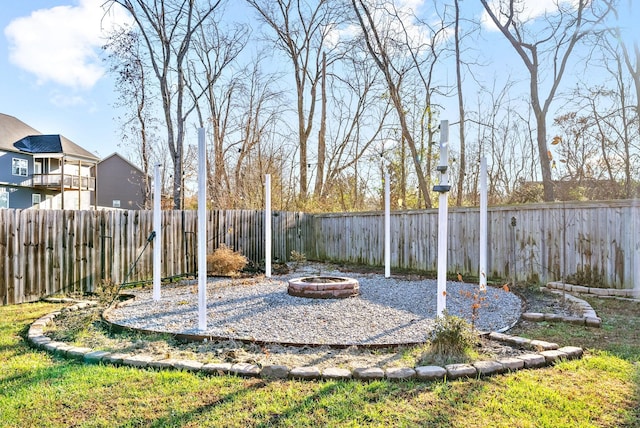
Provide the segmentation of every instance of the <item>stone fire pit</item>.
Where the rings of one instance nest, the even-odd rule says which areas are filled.
[[[288,281],[288,294],[293,296],[310,298],[325,299],[345,298],[359,295],[359,284],[356,279],[343,277],[315,276],[292,279]]]

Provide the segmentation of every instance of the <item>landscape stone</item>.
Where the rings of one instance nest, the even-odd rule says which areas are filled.
[[[174,367],[179,370],[192,371],[196,371],[201,369],[204,364],[201,362],[196,361],[192,360],[179,360],[175,362]]]
[[[524,368],[524,361],[520,359],[514,357],[510,357],[508,358],[498,359],[497,362],[501,364],[507,370],[515,371]]]
[[[415,377],[416,373],[415,369],[406,367],[395,367],[386,369],[386,379],[400,380],[409,379]]]
[[[171,358],[165,358],[165,359],[150,361],[147,366],[152,368],[159,369],[171,369],[175,368],[175,364],[181,360],[179,360]]]
[[[67,346],[65,343],[57,341],[51,341],[49,342],[44,344],[43,347],[46,350],[50,352],[55,352],[59,346]]]
[[[476,369],[473,365],[467,364],[450,364],[445,366],[447,373],[447,378],[451,380],[467,377],[475,377],[477,373]]]
[[[551,313],[548,313],[544,314],[544,319],[545,321],[554,322],[558,322],[562,321],[563,317],[562,315]]]
[[[352,375],[351,371],[347,369],[331,367],[332,368],[327,368],[322,371],[322,377],[326,379],[351,379]]]
[[[320,378],[321,373],[319,368],[314,366],[302,366],[300,367],[296,367],[292,369],[289,373],[289,377],[295,379],[316,379]]]
[[[102,361],[104,357],[111,354],[110,352],[101,350],[97,350],[85,354],[84,357],[84,361],[87,363],[92,364],[96,364]]]
[[[113,353],[109,355],[108,355],[103,358],[103,362],[107,362],[111,364],[118,365],[122,364],[123,360],[131,357],[132,355],[133,354],[121,353]]]
[[[201,369],[203,372],[211,374],[222,375],[227,374],[231,372],[232,364],[230,363],[209,363],[203,365]]]
[[[569,317],[564,317],[563,321],[567,323],[573,324],[576,325],[585,325],[585,318],[583,317],[575,317],[567,316]]]
[[[92,349],[91,348],[83,347],[72,347],[66,351],[66,354],[70,357],[76,359],[84,359],[85,354],[86,354],[92,351]]]
[[[575,359],[580,358],[583,354],[583,349],[579,347],[571,346],[565,346],[567,347],[562,347],[557,350],[558,351],[567,354],[567,358],[571,359]]]
[[[289,367],[282,365],[267,365],[262,368],[261,375],[262,378],[282,379],[286,379],[289,374]]]
[[[489,339],[504,342],[510,341],[510,340],[512,336],[503,333],[495,332],[491,332],[489,335]]]
[[[133,355],[123,360],[122,364],[129,366],[136,367],[147,367],[149,362],[153,361],[155,358],[149,355],[145,355],[141,354],[142,355]]]
[[[545,319],[545,314],[541,313],[533,312],[526,312],[528,313],[523,313],[521,316],[522,319],[535,322],[541,321]]]
[[[419,366],[415,368],[417,378],[423,380],[439,380],[444,378],[447,372],[443,367],[437,366]]]
[[[384,378],[384,370],[380,368],[376,367],[369,367],[367,368],[357,368],[353,370],[353,377],[359,379],[367,380],[380,379]]]
[[[515,358],[521,359],[524,363],[524,368],[534,368],[541,367],[546,365],[546,361],[545,357],[539,354],[524,354]]]
[[[589,292],[589,288],[584,286],[574,285],[572,288],[572,292],[577,293],[582,293],[586,294]]]
[[[497,373],[501,373],[505,371],[504,366],[500,363],[496,361],[486,360],[488,361],[477,361],[472,364],[477,371],[479,375],[485,376]]]
[[[557,350],[546,350],[548,351],[544,351],[540,352],[540,355],[542,355],[548,363],[552,363],[562,358],[566,358],[567,354],[561,351]]]
[[[257,365],[249,363],[236,363],[231,366],[231,373],[241,376],[250,377],[256,377],[260,376],[260,369]]]
[[[511,341],[510,339],[510,343],[516,346],[524,347],[526,346],[530,346],[532,340],[528,338],[524,338],[519,336],[513,336]]]
[[[544,351],[557,349],[559,346],[558,344],[541,340],[533,340],[529,343],[534,349]]]
[[[586,326],[593,327],[599,327],[601,326],[601,322],[600,318],[594,317],[587,317],[586,316],[585,321]]]

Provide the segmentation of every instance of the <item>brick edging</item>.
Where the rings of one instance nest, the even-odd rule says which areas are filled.
[[[431,381],[481,377],[523,369],[537,368],[552,365],[563,360],[579,359],[583,356],[583,348],[570,346],[560,347],[556,344],[540,340],[535,340],[494,332],[487,335],[490,339],[529,349],[533,352],[523,355],[493,360],[479,361],[469,364],[454,364],[439,366],[395,367],[384,369],[377,367],[356,368],[352,370],[334,367],[322,369],[312,366],[290,368],[282,365],[269,365],[261,367],[251,363],[204,363],[194,360],[160,359],[144,354],[133,354],[103,351],[69,345],[63,342],[55,341],[44,335],[44,328],[59,314],[66,311],[75,311],[97,306],[97,301],[76,301],[69,299],[49,299],[50,302],[63,303],[75,302],[71,306],[55,311],[40,318],[32,323],[27,334],[27,340],[34,347],[54,354],[94,364],[100,363],[145,368],[195,371],[215,375],[235,375],[245,377],[259,377],[265,379],[331,380],[344,379],[375,380],[373,379]]]

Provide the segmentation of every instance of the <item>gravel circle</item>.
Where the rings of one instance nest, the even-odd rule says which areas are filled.
[[[437,282],[433,280],[409,280],[399,277],[386,278],[382,275],[322,271],[322,275],[355,277],[360,283],[360,296],[343,299],[311,299],[287,295],[287,279],[313,274],[309,268],[289,275],[270,278],[233,280],[209,278],[207,286],[207,331],[198,330],[198,284],[192,281],[162,287],[160,301],[154,301],[150,290],[135,291],[135,299],[110,311],[108,321],[131,328],[186,335],[208,336],[213,338],[286,344],[344,346],[360,345],[383,346],[426,342],[433,325],[436,312],[436,296]],[[500,288],[488,287],[486,294],[480,293],[481,299],[475,324],[480,331],[499,331],[514,326],[522,313],[522,302],[519,297]],[[478,285],[458,282],[447,282],[447,312],[471,321],[474,294],[478,289]]]

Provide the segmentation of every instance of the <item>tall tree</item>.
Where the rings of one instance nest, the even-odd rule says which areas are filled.
[[[109,71],[115,74],[116,90],[119,94],[117,106],[125,108],[124,116],[118,118],[122,123],[122,141],[130,143],[143,173],[142,194],[142,208],[147,209],[151,208],[151,196],[150,169],[152,154],[152,132],[156,124],[152,114],[153,104],[150,100],[147,75],[146,62],[143,54],[140,49],[140,39],[138,33],[130,31],[127,27],[110,34],[107,44],[103,47],[108,53],[108,59],[110,63]]]
[[[461,57],[460,10],[459,0],[455,0],[455,17],[454,32],[455,48],[456,70],[456,80],[458,104],[459,116],[459,137],[460,143],[459,164],[456,205],[461,207],[463,199],[463,191],[466,173],[466,154],[465,131],[465,112],[463,94],[462,78],[461,63],[462,65]]]
[[[257,11],[261,19],[274,33],[275,46],[286,54],[293,67],[296,95],[296,105],[299,158],[299,195],[302,201],[308,197],[308,170],[311,163],[309,159],[309,141],[315,118],[318,86],[322,79],[323,68],[329,66],[338,57],[337,47],[329,42],[330,35],[344,18],[338,3],[322,0],[308,2],[303,0],[247,0],[247,3]],[[325,67],[323,65],[323,55],[327,54]],[[319,170],[323,171],[324,164]],[[316,185],[317,190],[322,187]]]
[[[185,125],[188,117],[195,107],[190,101],[186,87],[187,60],[195,33],[220,5],[222,0],[211,1],[181,0],[107,0],[110,5],[118,5],[126,9],[134,20],[135,28],[141,35],[160,92],[168,145],[173,165],[173,202],[176,209],[182,207],[183,195],[183,151],[185,135]]]
[[[485,10],[493,23],[506,38],[523,62],[529,75],[529,88],[530,102],[536,121],[536,140],[544,190],[544,201],[554,201],[554,191],[547,142],[547,118],[550,106],[555,98],[569,61],[573,54],[577,45],[588,35],[594,32],[610,11],[608,6],[599,1],[581,0],[567,4],[554,1],[555,9],[544,14],[545,28],[541,33],[531,33],[536,20],[524,18],[525,5],[523,0],[481,0]],[[549,78],[546,94],[543,95],[546,74]]]
[[[364,0],[352,0],[352,6],[355,13],[370,56],[383,74],[388,90],[388,95],[391,100],[399,120],[401,136],[408,146],[416,173],[420,190],[427,207],[430,207],[429,179],[422,166],[424,151],[423,140],[416,138],[408,120],[408,109],[403,96],[403,82],[409,80],[410,71],[416,73],[415,81],[421,81],[426,103],[420,109],[431,120],[433,109],[431,97],[434,90],[431,79],[438,55],[438,44],[446,28],[442,25],[422,27],[429,30],[428,40],[421,40],[413,36],[407,28],[403,18],[392,2],[377,2],[373,6]],[[432,131],[431,122],[429,119],[425,126],[431,138]],[[431,139],[427,140],[427,152]],[[430,169],[427,162],[427,174]],[[419,135],[424,135],[422,129]]]

